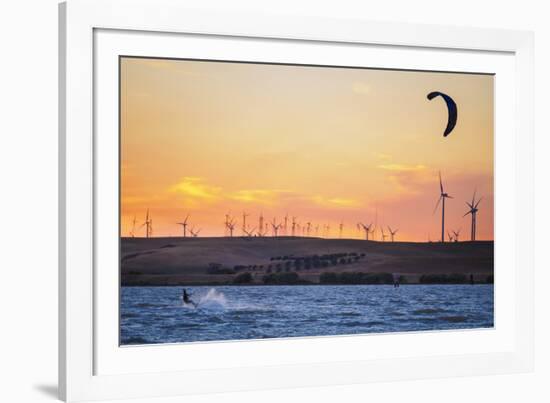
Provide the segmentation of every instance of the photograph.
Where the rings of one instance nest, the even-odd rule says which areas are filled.
[[[465,72],[410,70],[352,66],[285,64],[236,61],[119,56],[119,79],[119,342],[120,346],[354,335],[494,328],[494,74]]]

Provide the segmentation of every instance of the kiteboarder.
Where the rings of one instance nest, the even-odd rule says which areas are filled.
[[[182,298],[184,303],[187,304],[192,304],[196,309],[197,305],[194,301],[193,302],[190,298],[191,294],[187,293],[187,291],[184,287]]]
[[[391,276],[393,276],[393,282],[394,288],[399,288],[400,284],[400,275],[395,273]]]

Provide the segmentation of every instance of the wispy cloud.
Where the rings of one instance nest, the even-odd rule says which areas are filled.
[[[214,186],[207,183],[203,178],[195,177],[184,177],[181,181],[171,187],[168,191],[181,195],[185,203],[191,206],[197,206],[205,203],[234,202],[271,206],[305,205],[316,206],[326,208],[354,208],[361,205],[359,200],[347,197],[337,197],[318,194],[313,195],[285,189],[243,189],[228,191],[218,186]]]
[[[184,177],[180,182],[171,187],[171,191],[192,199],[197,199],[203,201],[214,201],[219,200],[222,196],[222,188],[206,184],[202,178],[194,177]]]
[[[228,195],[227,197],[232,200],[248,203],[254,203],[268,205],[272,205],[277,203],[281,197],[281,195],[288,192],[280,190],[262,189],[246,189],[244,190],[239,190]]]
[[[199,202],[203,203],[205,202],[212,203],[226,201],[233,201],[245,203],[253,203],[267,205],[274,205],[292,193],[286,190],[274,189],[242,189],[233,191],[229,191],[218,186],[208,184],[204,178],[196,177],[184,177],[181,181],[171,187],[169,191],[183,196],[186,202],[193,204]]]
[[[342,208],[348,208],[357,207],[361,204],[358,200],[350,198],[330,197],[326,197],[319,195],[317,195],[310,198],[311,201],[318,205],[323,207]]]
[[[424,171],[426,170],[426,166],[421,164],[415,165],[409,165],[390,163],[392,164],[383,164],[378,166],[378,168],[389,171],[400,172],[415,172]]]
[[[398,192],[397,196],[402,196],[403,194],[414,195],[422,191],[424,184],[434,181],[434,172],[425,165],[421,164],[411,164],[387,163],[376,166],[381,170],[386,171],[387,178],[395,187]]]

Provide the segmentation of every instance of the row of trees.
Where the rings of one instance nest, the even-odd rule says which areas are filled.
[[[288,272],[292,270],[296,271],[305,270],[309,270],[315,268],[325,268],[338,265],[345,265],[354,263],[365,257],[365,254],[349,253],[337,253],[339,254],[315,255],[300,257],[287,256],[271,258],[272,261],[280,261],[277,263],[272,263],[264,265],[235,265],[233,268],[234,272],[245,271],[243,270],[260,271],[264,270],[268,273],[275,272]],[[220,273],[220,269],[216,272]]]

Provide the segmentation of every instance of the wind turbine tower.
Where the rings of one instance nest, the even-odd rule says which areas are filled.
[[[133,239],[135,236],[136,219],[136,218],[135,214],[132,222],[132,230],[130,231],[130,235]]]
[[[230,213],[226,213],[225,215],[224,228],[224,236],[227,236],[229,230],[228,225],[230,218]]]
[[[188,223],[187,223],[189,216],[188,214],[183,222],[178,222],[177,224],[182,226],[183,228],[183,237],[186,238],[187,234],[187,227]]]
[[[469,211],[465,213],[463,217],[464,217],[469,214],[471,214],[471,241],[475,241],[476,240],[477,218],[477,212],[479,211],[478,206],[482,199],[482,198],[476,201],[475,199],[476,195],[476,191],[474,191],[473,197],[471,203],[467,202],[466,203],[470,209]]]
[[[273,236],[276,237],[278,236],[278,232],[282,225],[281,223],[277,224],[276,219],[277,218],[274,218],[271,224],[273,231]]]
[[[264,220],[263,213],[261,213],[259,217],[259,223],[258,225],[259,231],[258,235],[261,236],[263,236],[264,226]]]
[[[147,209],[145,222],[142,224],[140,228],[144,227],[145,225],[146,235],[145,233],[147,239],[148,238],[152,235],[152,218],[150,218],[149,213],[149,209]]]
[[[388,229],[390,233],[391,242],[394,242],[394,239],[395,235],[398,231],[398,229],[392,230],[390,226],[388,226]]]
[[[359,225],[364,229],[365,233],[365,238],[368,242],[369,238],[369,234],[372,232],[370,230],[372,226],[372,221],[368,226],[362,223],[358,223],[358,225]]]
[[[236,224],[233,218],[231,218],[227,224],[227,227],[229,231],[229,236],[232,237],[233,237],[233,232],[235,228]]]
[[[195,238],[198,237],[199,233],[200,233],[201,229],[199,229],[195,231],[193,226],[193,228],[190,229],[191,236]]]
[[[460,228],[458,231],[454,231],[454,230],[452,231],[454,235],[454,242],[458,242],[459,241],[459,237],[461,230]]]
[[[381,225],[380,231],[381,229],[381,236],[382,242],[386,242],[385,241],[388,236],[388,235],[384,233],[384,230],[382,226]]]
[[[447,198],[453,199],[451,198],[454,198],[444,191],[444,187],[443,186],[441,177],[441,173],[439,172],[440,194],[440,196],[438,200],[434,210],[434,215],[437,208],[438,208],[440,203],[442,204],[442,210],[441,243],[445,242],[445,203]]]
[[[247,212],[243,212],[242,218],[243,220],[242,225],[242,229],[243,237],[246,233],[246,229],[247,229],[246,223],[246,219],[250,214],[245,213]]]
[[[253,237],[254,232],[256,229],[256,227],[255,227],[250,230],[245,230],[245,234],[249,237]]]
[[[293,216],[292,219],[291,234],[294,238],[296,231],[296,227],[297,223],[296,221],[297,217]]]

